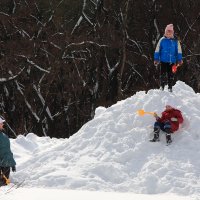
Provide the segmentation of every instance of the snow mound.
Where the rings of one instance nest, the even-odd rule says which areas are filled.
[[[200,95],[194,92],[192,88],[179,80],[173,88],[173,93],[152,89],[147,92],[141,91],[130,97],[108,108],[101,107],[96,109],[95,115],[94,119],[85,124],[78,132],[68,139],[51,139],[47,137],[38,137],[31,133],[27,137],[21,136],[12,141],[12,148],[18,164],[16,173],[11,175],[12,181],[18,181],[25,178],[26,187],[45,187],[67,189],[95,190],[143,193],[143,194],[174,193],[181,195],[190,195],[200,193],[200,131]],[[149,140],[152,129],[154,118],[150,115],[139,116],[136,114],[137,110],[142,109],[156,112],[160,115],[166,104],[170,104],[182,111],[185,120],[180,130],[173,134],[173,142],[170,146],[166,146],[165,138],[162,134],[160,143],[150,143]]]

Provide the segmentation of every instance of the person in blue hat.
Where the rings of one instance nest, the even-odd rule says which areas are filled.
[[[0,186],[7,185],[8,183],[10,172],[10,170],[11,168],[14,173],[16,170],[16,163],[14,159],[13,154],[10,147],[10,141],[7,135],[3,132],[4,130],[4,128],[3,128],[5,120],[0,117]]]

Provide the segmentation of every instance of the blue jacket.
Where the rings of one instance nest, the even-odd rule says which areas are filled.
[[[156,47],[156,49],[154,55],[154,60],[156,61],[168,63],[175,63],[182,60],[182,51],[180,43],[177,39],[173,38],[170,38],[162,37],[159,41]]]
[[[0,167],[12,167],[16,165],[16,163],[13,157],[13,153],[11,152],[10,145],[10,141],[7,135],[6,135],[2,132],[0,132]]]

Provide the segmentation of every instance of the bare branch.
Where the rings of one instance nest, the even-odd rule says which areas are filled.
[[[11,81],[15,79],[24,71],[25,67],[16,75],[12,75],[11,77],[7,78],[0,78],[0,81],[1,83]]]
[[[182,42],[184,42],[186,37],[189,32],[189,30],[190,32],[192,28],[199,19],[200,21],[200,12],[194,21],[190,26],[188,23],[188,29],[185,34],[183,38]],[[181,15],[185,18],[183,14]],[[187,20],[186,19],[186,21],[187,21]]]
[[[81,45],[90,44],[95,45],[102,48],[103,47],[108,47],[108,45],[100,44],[97,43],[93,41],[85,41],[77,43],[72,43],[66,46],[65,49],[66,49],[72,46],[77,46]]]
[[[16,9],[16,4],[15,0],[13,0],[13,5],[12,14],[14,14]]]
[[[2,12],[0,12],[0,15],[9,16],[11,16],[9,14]]]
[[[25,58],[27,62],[28,63],[35,67],[41,71],[48,73],[50,73],[50,71],[46,70],[39,66],[35,63],[32,61],[27,57],[23,55],[16,55],[19,57]]]
[[[41,93],[37,88],[35,84],[33,84],[33,88],[36,92],[39,98],[41,103],[42,103],[43,107],[44,109],[45,107],[45,110],[50,120],[53,121],[54,120],[51,114],[50,110],[45,101]]]

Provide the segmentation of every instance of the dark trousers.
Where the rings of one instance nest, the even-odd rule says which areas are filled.
[[[163,89],[164,89],[164,86],[168,84],[168,89],[172,89],[172,84],[174,76],[173,75],[172,70],[172,66],[175,64],[171,63],[167,63],[161,62],[160,73],[160,84]]]
[[[10,167],[0,167],[0,186],[6,185],[6,182],[3,176],[3,175],[8,179],[9,179],[10,171]]]
[[[167,130],[171,130],[171,126],[170,122],[166,121],[168,122],[163,123],[159,122],[155,122],[154,125],[154,131],[160,132],[159,131],[160,129],[165,132],[167,131],[165,130],[169,131]]]

